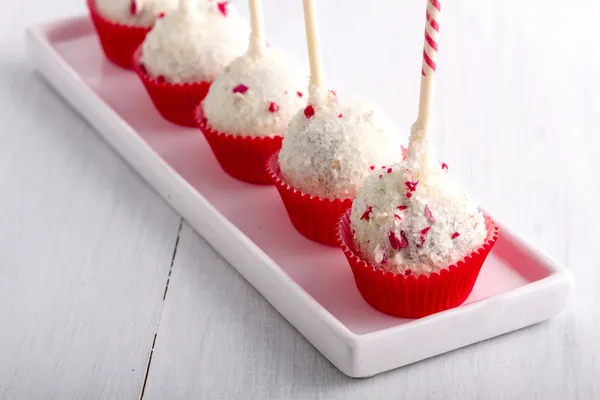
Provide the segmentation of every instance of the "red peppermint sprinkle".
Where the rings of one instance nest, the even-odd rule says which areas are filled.
[[[392,168],[388,168],[387,171],[388,174],[392,172]]]
[[[228,12],[227,5],[228,7],[229,2],[225,1],[223,2],[221,2],[217,3],[217,6],[220,12],[223,16],[227,16]]]
[[[163,83],[165,82],[165,77],[161,75],[158,75],[156,79],[158,81],[156,82]]]
[[[161,12],[158,14],[158,18],[160,19],[164,18],[166,14],[164,13],[166,12]]]
[[[406,195],[407,198],[411,198],[412,197],[412,193],[411,192],[407,192]]]
[[[361,217],[360,220],[364,220],[369,221],[370,219],[370,214],[372,211],[373,206],[367,206],[366,210],[365,211]]]
[[[401,221],[402,219],[402,217],[397,214],[394,214],[395,218]]]
[[[415,181],[411,182],[406,180],[405,185],[410,192],[414,192],[416,189],[419,182],[420,181]]]
[[[271,112],[275,112],[279,111],[279,107],[277,103],[273,102],[271,102],[269,106],[269,111]]]
[[[243,84],[240,84],[233,88],[233,93],[241,93],[241,94],[245,93],[248,89],[248,87],[247,86]]]
[[[451,239],[454,239],[460,236],[460,233],[456,232],[452,234]]]
[[[408,270],[405,270],[404,274],[406,275],[404,276],[408,276],[412,275],[412,271],[410,269],[406,269]]]
[[[375,167],[376,166],[372,165],[369,167],[372,172],[375,168]]]
[[[130,4],[130,11],[131,15],[136,15],[137,13],[137,5],[135,0],[132,0]]]
[[[402,205],[396,208],[401,211],[402,211],[407,209],[408,207],[404,205]]]
[[[405,234],[404,231],[401,231],[401,235],[402,239],[401,244],[401,248],[405,248],[408,247],[408,243],[409,244]]]
[[[408,149],[403,146],[401,146],[402,155],[402,159],[405,160],[407,159],[408,153]]]
[[[427,227],[421,230],[421,234],[426,235],[429,231],[431,229],[430,225],[429,227]]]
[[[432,222],[436,222],[436,220],[433,215],[428,205],[426,205],[424,211],[425,216]]]
[[[343,116],[343,115],[341,112],[339,115],[338,113],[338,118],[342,118]]]
[[[394,250],[399,250],[400,248],[400,241],[396,234],[392,231],[389,231],[388,236],[389,241],[391,246]]]
[[[448,165],[444,162],[442,162],[441,167],[443,170],[448,171]]]
[[[381,265],[386,265],[388,261],[387,257],[384,256],[381,262]]]
[[[309,119],[313,117],[315,113],[314,107],[312,105],[308,105],[304,110],[304,114],[307,119]]]
[[[299,91],[297,91],[297,93],[298,97],[302,98],[303,97],[303,93]]]
[[[401,231],[401,238],[397,238],[399,237],[393,231],[389,231],[389,232],[388,236],[391,247],[395,250],[400,250],[405,248],[408,247],[408,241],[404,232],[405,231]]]
[[[329,91],[333,96],[337,97],[337,94],[335,90],[329,90]]]
[[[382,174],[380,174],[379,176],[380,180],[382,178]]]

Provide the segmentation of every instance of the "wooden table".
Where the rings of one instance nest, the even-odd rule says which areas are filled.
[[[366,380],[351,380],[335,369],[177,215],[33,72],[25,57],[22,35],[26,25],[85,12],[83,0],[3,2],[0,20],[0,399],[147,399],[589,399],[600,398],[600,260],[597,229],[600,219],[600,169],[596,166],[600,139],[600,52],[598,48],[600,3],[596,0],[557,1],[461,1],[444,3],[434,130],[437,148],[456,176],[476,199],[572,270],[578,282],[567,311],[550,321]],[[318,4],[326,73],[333,85],[377,101],[405,133],[416,114],[424,3],[348,0]],[[263,0],[271,43],[304,55],[300,1]],[[383,63],[400,71],[393,76],[380,73]],[[244,2],[235,2],[247,14]]]

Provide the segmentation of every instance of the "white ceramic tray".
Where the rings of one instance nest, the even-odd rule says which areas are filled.
[[[161,119],[154,109],[136,75],[113,66],[104,60],[90,21],[83,17],[30,28],[27,33],[27,44],[34,65],[46,79],[162,197],[295,327],[328,359],[345,374],[354,377],[367,377],[521,328],[550,318],[564,307],[572,286],[572,274],[499,222],[501,236],[486,262],[470,298],[461,307],[416,320],[394,318],[375,311],[364,302],[356,289],[351,272],[341,250],[309,242],[298,234],[290,223],[275,188],[240,183],[222,172],[199,130],[175,126]]]

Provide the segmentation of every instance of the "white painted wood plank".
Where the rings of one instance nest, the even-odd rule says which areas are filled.
[[[179,218],[81,121],[44,86],[27,71],[20,76],[14,76],[17,82],[31,81],[27,88],[36,98],[15,115],[21,126],[11,125],[10,135],[3,135],[0,153],[0,206],[3,216],[0,232],[0,393],[0,398],[41,398],[44,393],[53,398],[130,398],[138,395],[144,376],[147,358],[155,331],[178,227]]]
[[[333,367],[296,331],[231,267],[201,238],[185,223],[180,236],[177,255],[175,259],[148,378],[144,399],[175,399],[198,398],[206,399],[235,398],[292,398],[293,392],[290,387],[282,388],[279,382],[294,378],[294,374],[311,374],[309,370],[322,371],[334,378],[342,375]]]
[[[84,10],[82,1],[43,2],[28,0],[3,4],[0,23],[0,77],[0,299],[0,399],[134,399],[139,397],[157,324],[180,219],[96,135],[84,122],[32,72],[21,46],[24,27],[32,22]]]

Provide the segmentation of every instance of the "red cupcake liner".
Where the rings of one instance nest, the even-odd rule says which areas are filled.
[[[333,246],[338,246],[336,232],[338,222],[343,213],[351,207],[353,199],[349,198],[345,199],[335,199],[321,198],[317,196],[312,196],[294,188],[289,185],[282,180],[281,173],[278,161],[278,152],[271,156],[266,165],[268,173],[276,187],[281,197],[289,217],[296,230],[309,239],[322,244]]]
[[[384,271],[369,264],[360,258],[355,247],[352,230],[350,224],[350,210],[339,219],[338,232],[338,241],[352,269],[357,287],[364,300],[372,307],[379,311],[393,316],[407,318],[418,318],[459,306],[466,300],[473,288],[482,266],[485,260],[498,238],[498,228],[490,218],[486,217],[486,227],[488,234],[486,241],[481,247],[460,261],[437,273],[417,277],[413,275],[407,276]]]
[[[282,136],[268,137],[258,137],[235,135],[228,133],[223,133],[212,129],[204,115],[202,104],[197,107],[196,116],[196,123],[206,138],[217,160],[224,171],[231,176],[239,180],[255,184],[271,185],[273,183],[270,177],[266,172],[265,165],[270,156],[281,148],[282,140]]]
[[[162,117],[167,120],[176,124],[188,127],[196,127],[195,116],[196,108],[202,101],[209,91],[212,82],[207,81],[181,84],[165,82],[163,79],[154,79],[147,73],[146,68],[142,65],[140,60],[142,52],[141,46],[133,55],[133,68],[142,81],[155,107]]]
[[[96,10],[95,5],[96,0],[87,0],[87,4],[91,18],[99,39],[102,48],[107,59],[116,65],[126,69],[132,69],[132,58],[135,52],[144,40],[147,34],[152,29],[149,27],[142,27],[120,24],[109,20],[104,17]]]

